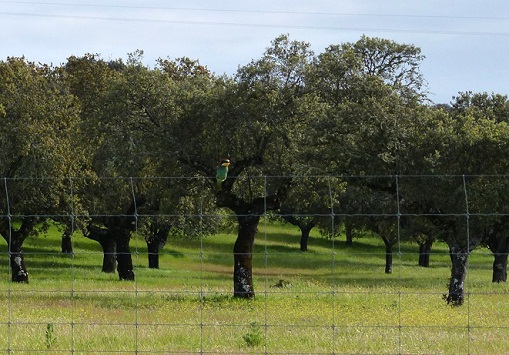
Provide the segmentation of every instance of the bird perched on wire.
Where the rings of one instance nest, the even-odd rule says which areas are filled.
[[[226,180],[228,171],[228,168],[230,164],[230,160],[228,159],[222,159],[219,165],[216,170],[216,191],[221,191],[222,187],[222,183]]]

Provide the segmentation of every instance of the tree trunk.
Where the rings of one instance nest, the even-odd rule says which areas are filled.
[[[11,221],[6,219],[0,225],[0,233],[7,243],[11,273],[11,278],[12,282],[21,283],[28,283],[29,279],[28,276],[28,272],[25,265],[24,257],[22,247],[24,241],[39,221],[37,218],[23,218],[19,229],[15,230],[12,228]]]
[[[143,195],[132,200],[126,210],[124,215],[120,217],[98,218],[93,222],[103,224],[104,228],[91,223],[87,226],[88,232],[84,235],[89,238],[97,241],[101,244],[104,253],[103,262],[103,272],[114,272],[115,258],[116,256],[117,268],[120,280],[134,281],[135,277],[129,244],[131,236],[131,231],[134,231],[137,225],[135,216],[136,208],[144,204],[147,200]]]
[[[289,213],[283,212],[282,211],[281,215],[283,219],[292,224],[299,227],[300,231],[301,231],[300,248],[301,251],[307,251],[308,247],[308,243],[310,231],[316,226],[317,222],[315,218],[310,219],[308,218],[299,218]]]
[[[148,260],[149,268],[159,269],[159,252],[163,247],[166,243],[170,229],[170,227],[161,224],[154,220],[153,220],[151,224],[151,233],[150,237],[146,238],[147,247],[148,253]]]
[[[21,283],[28,283],[29,279],[27,270],[25,265],[23,253],[22,249],[22,245],[25,238],[21,236],[14,236],[17,234],[13,234],[9,248],[10,261],[11,271],[11,278],[12,282]]]
[[[106,235],[106,236],[100,239],[99,242],[101,246],[103,251],[103,255],[102,272],[109,273],[115,273],[116,259],[116,252],[115,241],[110,236]]]
[[[111,232],[116,246],[117,272],[118,270],[119,278],[120,280],[131,281],[135,281],[135,275],[133,269],[132,257],[129,245],[131,234],[130,236],[130,231],[124,228],[114,229],[112,228]]]
[[[151,239],[146,241],[147,245],[148,255],[148,264],[149,268],[158,269],[159,267],[159,243]]]
[[[116,260],[115,253],[115,241],[109,233],[107,229],[98,227],[90,223],[87,228],[87,232],[83,235],[90,239],[97,241],[102,247],[103,255],[102,272],[109,273],[114,273],[115,271]]]
[[[429,267],[430,263],[430,257],[431,249],[433,242],[433,240],[427,240],[419,244],[419,258],[418,265],[424,267]]]
[[[507,281],[507,270],[509,247],[509,237],[501,237],[500,234],[502,233],[494,233],[487,238],[487,244],[489,248],[492,252],[494,256],[493,268],[492,275],[492,282],[496,282],[498,283]]]
[[[64,236],[62,237],[61,246],[62,254],[68,254],[72,255],[73,253],[73,251],[72,240],[70,236]]]
[[[255,295],[253,284],[252,269],[252,256],[255,237],[260,219],[261,215],[264,211],[273,211],[281,208],[281,201],[286,197],[292,181],[291,178],[287,181],[278,189],[276,194],[270,195],[255,199],[251,202],[247,203],[235,195],[230,192],[233,184],[236,178],[226,180],[223,184],[223,189],[217,193],[216,205],[219,207],[227,207],[233,210],[236,214],[239,227],[238,235],[233,248],[234,260],[233,280],[234,286],[234,297],[239,298],[253,298]],[[243,171],[243,166],[242,161],[236,163],[236,165],[232,170],[232,177],[238,176],[236,171]]]
[[[253,298],[255,294],[254,291],[252,273],[252,257],[254,242],[258,224],[260,219],[260,215],[250,215],[248,216],[238,216],[239,230],[233,251],[234,255],[234,273],[233,277],[234,285],[234,297],[241,298]]]
[[[392,274],[393,260],[392,245],[388,246],[386,246],[386,254],[385,273],[388,274]]]
[[[300,229],[301,231],[300,248],[301,251],[304,252],[308,250],[308,243],[310,232],[312,228],[310,228],[306,226],[307,227],[301,227]]]
[[[388,238],[382,236],[382,240],[384,241],[386,253],[385,251],[385,273],[388,274],[392,274],[393,260],[393,243],[390,242]]]
[[[352,246],[353,244],[353,223],[347,219],[345,222],[345,230],[346,242],[346,246]]]
[[[507,273],[508,257],[508,253],[494,253],[493,272],[492,278],[492,282],[496,282],[498,283],[507,281]]]
[[[62,254],[68,254],[73,255],[73,251],[72,238],[69,231],[68,232],[67,227],[62,236],[61,246]]]
[[[456,306],[462,305],[464,301],[464,292],[465,280],[467,268],[468,257],[469,255],[467,247],[461,247],[454,245],[450,247],[450,256],[452,264],[451,271],[451,276],[449,286],[449,292],[446,298],[447,303]]]

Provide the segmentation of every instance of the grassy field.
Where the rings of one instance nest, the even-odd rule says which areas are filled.
[[[143,354],[230,353],[273,354],[509,354],[509,285],[491,283],[492,256],[485,248],[474,252],[469,265],[464,306],[452,308],[441,299],[447,288],[450,268],[446,245],[434,245],[430,268],[417,267],[417,245],[404,243],[395,251],[393,275],[384,274],[384,246],[379,238],[367,237],[356,239],[353,247],[346,247],[343,241],[332,241],[312,234],[308,253],[298,251],[299,233],[294,227],[262,223],[256,240],[254,260],[256,298],[252,300],[232,299],[233,234],[224,234],[198,240],[170,239],[162,252],[160,270],[148,269],[145,241],[134,237],[132,245],[136,282],[120,282],[117,275],[100,273],[102,254],[97,243],[79,236],[74,237],[74,256],[60,255],[60,239],[56,232],[44,237],[30,238],[25,243],[26,260],[30,278],[29,285],[11,284],[5,244],[1,246],[0,275],[0,354],[48,353],[63,354]]]

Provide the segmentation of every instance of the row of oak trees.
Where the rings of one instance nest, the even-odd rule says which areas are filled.
[[[452,269],[447,302],[462,305],[467,261],[471,250],[486,244],[495,254],[494,281],[506,281],[508,242],[507,192],[509,155],[509,104],[505,95],[463,92],[446,104],[432,104],[419,65],[425,59],[418,47],[379,38],[362,37],[356,42],[331,45],[316,55],[308,43],[282,35],[274,39],[261,57],[239,67],[235,75],[218,75],[190,58],[159,59],[153,68],[144,64],[142,50],[128,55],[127,59],[105,60],[96,54],[70,57],[59,66],[32,63],[24,58],[8,58],[0,63],[0,178],[0,233],[8,244],[13,282],[29,282],[22,251],[23,242],[29,235],[42,231],[50,218],[65,227],[65,241],[75,229],[101,243],[105,254],[103,270],[111,272],[116,263],[120,279],[135,279],[129,245],[132,231],[144,231],[151,255],[155,256],[169,234],[213,234],[225,221],[221,216],[231,216],[239,228],[234,247],[233,293],[237,297],[253,298],[252,255],[259,219],[270,210],[306,230],[319,226],[323,233],[335,235],[343,224],[349,235],[353,229],[368,229],[382,237],[387,253],[388,273],[394,245],[404,238],[418,240],[425,256],[436,238],[449,244]],[[216,192],[214,177],[216,166],[223,157],[231,160],[227,178]]]

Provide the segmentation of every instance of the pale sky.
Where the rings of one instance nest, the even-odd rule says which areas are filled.
[[[153,67],[157,58],[173,58],[185,56],[198,60],[216,74],[234,74],[238,67],[260,57],[273,39],[283,33],[289,33],[290,39],[309,42],[317,55],[330,45],[356,41],[363,35],[384,38],[420,47],[425,58],[420,68],[428,83],[429,97],[434,103],[449,103],[457,93],[467,91],[509,94],[509,0],[297,0],[223,1],[187,0],[98,0],[92,1],[78,0],[0,1],[0,61],[10,56],[22,56],[31,61],[57,65],[64,63],[70,55],[80,56],[86,53],[100,54],[103,59],[127,59],[127,54],[139,50],[144,50],[144,63]]]

